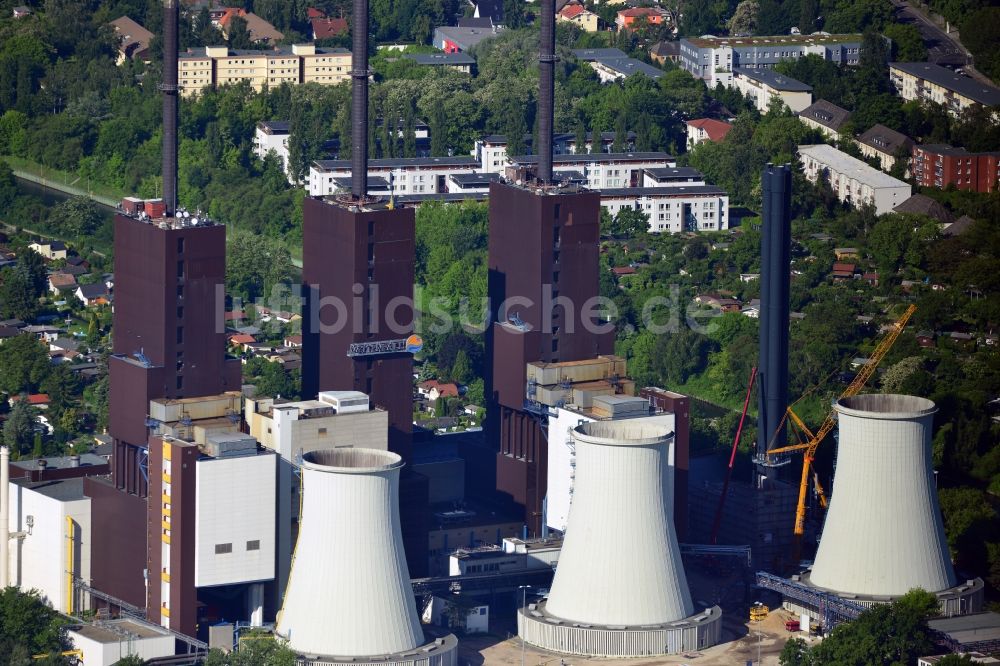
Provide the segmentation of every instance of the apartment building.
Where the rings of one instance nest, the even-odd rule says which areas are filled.
[[[597,74],[601,83],[607,83],[623,79],[640,73],[652,79],[657,79],[663,75],[663,70],[634,58],[630,57],[618,48],[595,48],[593,49],[578,49],[573,51],[574,56],[578,59],[588,63]]]
[[[880,124],[876,124],[858,138],[856,142],[862,154],[867,157],[879,160],[880,168],[885,171],[890,171],[896,162],[897,155],[910,153],[914,144],[910,138],[899,132]]]
[[[791,77],[784,76],[770,70],[762,69],[734,68],[733,72],[732,85],[738,89],[742,94],[753,101],[757,109],[763,113],[767,111],[774,100],[779,100],[794,112],[800,112],[812,104],[812,87]]]
[[[470,174],[480,170],[480,163],[472,156],[452,157],[394,158],[373,159],[369,161],[368,179],[381,178],[389,183],[392,193],[397,195],[424,194],[439,194],[447,192],[447,179],[454,174]],[[351,160],[316,160],[310,168],[308,191],[311,196],[321,196],[339,193],[350,176]]]
[[[857,64],[859,59],[862,36],[858,34],[836,35],[818,33],[810,35],[791,35],[748,37],[721,37],[709,36],[684,38],[680,40],[680,57],[678,61],[681,67],[697,78],[705,80],[710,88],[719,83],[730,86],[733,68],[758,69],[773,69],[774,65],[782,60],[815,55],[838,64]]]
[[[274,152],[280,161],[283,171],[288,172],[288,143],[290,132],[290,121],[262,121],[257,124],[254,135],[253,146],[254,155],[263,160],[269,153]]]
[[[939,144],[913,146],[910,169],[914,178],[920,186],[943,188],[951,185],[958,189],[988,193],[997,191],[1000,178],[1000,151],[981,153],[970,153],[965,149]]]
[[[600,190],[639,187],[643,181],[643,175],[646,170],[676,166],[676,159],[665,152],[631,152],[627,153],[577,154],[553,155],[553,177],[557,180],[565,174],[582,173],[585,180],[584,186],[590,189]],[[518,180],[513,176],[516,172],[534,167],[538,161],[537,155],[512,157],[506,171],[508,180]]]
[[[180,54],[178,60],[179,75],[178,80],[182,95],[188,96],[216,86],[249,81],[254,90],[259,91],[266,87],[275,87],[285,83],[293,85],[301,83],[315,82],[325,85],[334,85],[349,79],[351,56],[348,50],[340,48],[321,48],[311,44],[297,44],[290,47],[275,48],[270,50],[232,50],[225,46],[218,46],[190,49]]]
[[[911,185],[888,175],[864,162],[826,144],[797,146],[805,177],[812,182],[825,177],[839,200],[854,207],[869,204],[874,205],[877,215],[889,213],[912,195]]]
[[[678,233],[686,231],[715,231],[729,229],[728,207],[730,199],[725,191],[713,185],[698,184],[694,185],[669,185],[662,187],[643,187],[607,189],[601,191],[601,204],[613,215],[626,208],[641,211],[649,217],[649,233]]]
[[[503,173],[508,163],[507,147],[508,143],[507,137],[503,135],[486,135],[480,139],[476,140],[471,154],[480,162],[484,171],[495,173]],[[599,143],[595,147],[593,132],[586,133],[584,147],[577,148],[575,134],[557,133],[553,136],[553,154],[574,154],[611,153],[616,137],[616,132],[600,132]],[[628,131],[624,143],[626,149],[630,149],[634,146],[635,136],[634,132]],[[524,135],[525,146],[530,146],[532,141],[531,135]]]
[[[851,112],[823,99],[816,101],[798,113],[798,117],[803,124],[820,132],[826,137],[832,139],[838,139],[841,135],[841,130],[850,118]]]
[[[933,63],[921,62],[912,63],[900,62],[889,63],[890,80],[902,98],[906,100],[916,100],[944,105],[952,115],[958,115],[967,108],[975,105],[994,106],[1000,105],[1000,88],[984,84]]]

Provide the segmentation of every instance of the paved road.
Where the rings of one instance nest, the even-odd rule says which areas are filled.
[[[970,57],[966,50],[957,39],[948,34],[930,19],[903,0],[892,0],[895,10],[897,21],[904,24],[911,24],[916,26],[920,32],[929,53],[929,61],[946,66],[963,66],[969,63]]]

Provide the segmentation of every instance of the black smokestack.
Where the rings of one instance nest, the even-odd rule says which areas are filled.
[[[552,182],[554,82],[555,46],[555,0],[541,0],[539,65],[540,75],[537,110],[538,114],[538,153],[539,157],[538,178],[544,185]]]
[[[760,400],[758,436],[758,452],[764,454],[773,439],[775,447],[785,446],[785,426],[783,420],[787,409],[789,300],[790,278],[790,213],[791,173],[789,165],[777,166],[768,164],[762,174],[763,208],[762,261],[761,266],[760,361],[763,377],[758,383]]]
[[[368,10],[367,0],[354,0],[353,7],[354,23],[353,28],[352,73],[352,195],[355,200],[363,200],[367,193],[368,151]]]
[[[163,31],[163,68],[161,89],[163,100],[163,130],[162,163],[163,199],[167,216],[172,216],[177,210],[177,169],[178,141],[177,137],[178,117],[178,0],[164,0]]]

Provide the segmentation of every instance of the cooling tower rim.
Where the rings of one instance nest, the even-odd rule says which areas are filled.
[[[326,473],[345,474],[373,474],[402,468],[405,464],[398,454],[386,450],[355,447],[344,447],[342,448],[315,450],[303,454],[302,468],[309,470]]]
[[[842,398],[836,401],[835,408],[838,413],[853,417],[883,420],[909,420],[931,415],[938,411],[935,403],[928,399],[917,396],[898,394],[862,394],[854,396]]]
[[[593,421],[578,425],[572,430],[573,439],[581,443],[608,446],[640,447],[668,443],[674,438],[674,431],[664,425],[644,424],[625,421]]]

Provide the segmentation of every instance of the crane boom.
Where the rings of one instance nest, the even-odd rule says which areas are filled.
[[[803,461],[794,529],[795,536],[800,537],[804,534],[807,492],[809,483],[809,473],[812,468],[818,446],[836,425],[836,411],[832,409],[814,435],[790,407],[786,413],[794,424],[806,437],[806,441],[795,445],[772,449],[767,452],[768,457],[803,450]],[[910,305],[905,312],[893,325],[889,332],[878,344],[870,357],[847,388],[840,395],[841,399],[856,395],[862,390],[881,362],[898,338],[906,324],[916,310],[916,306]],[[817,477],[816,484],[822,506],[826,504],[826,499]]]

